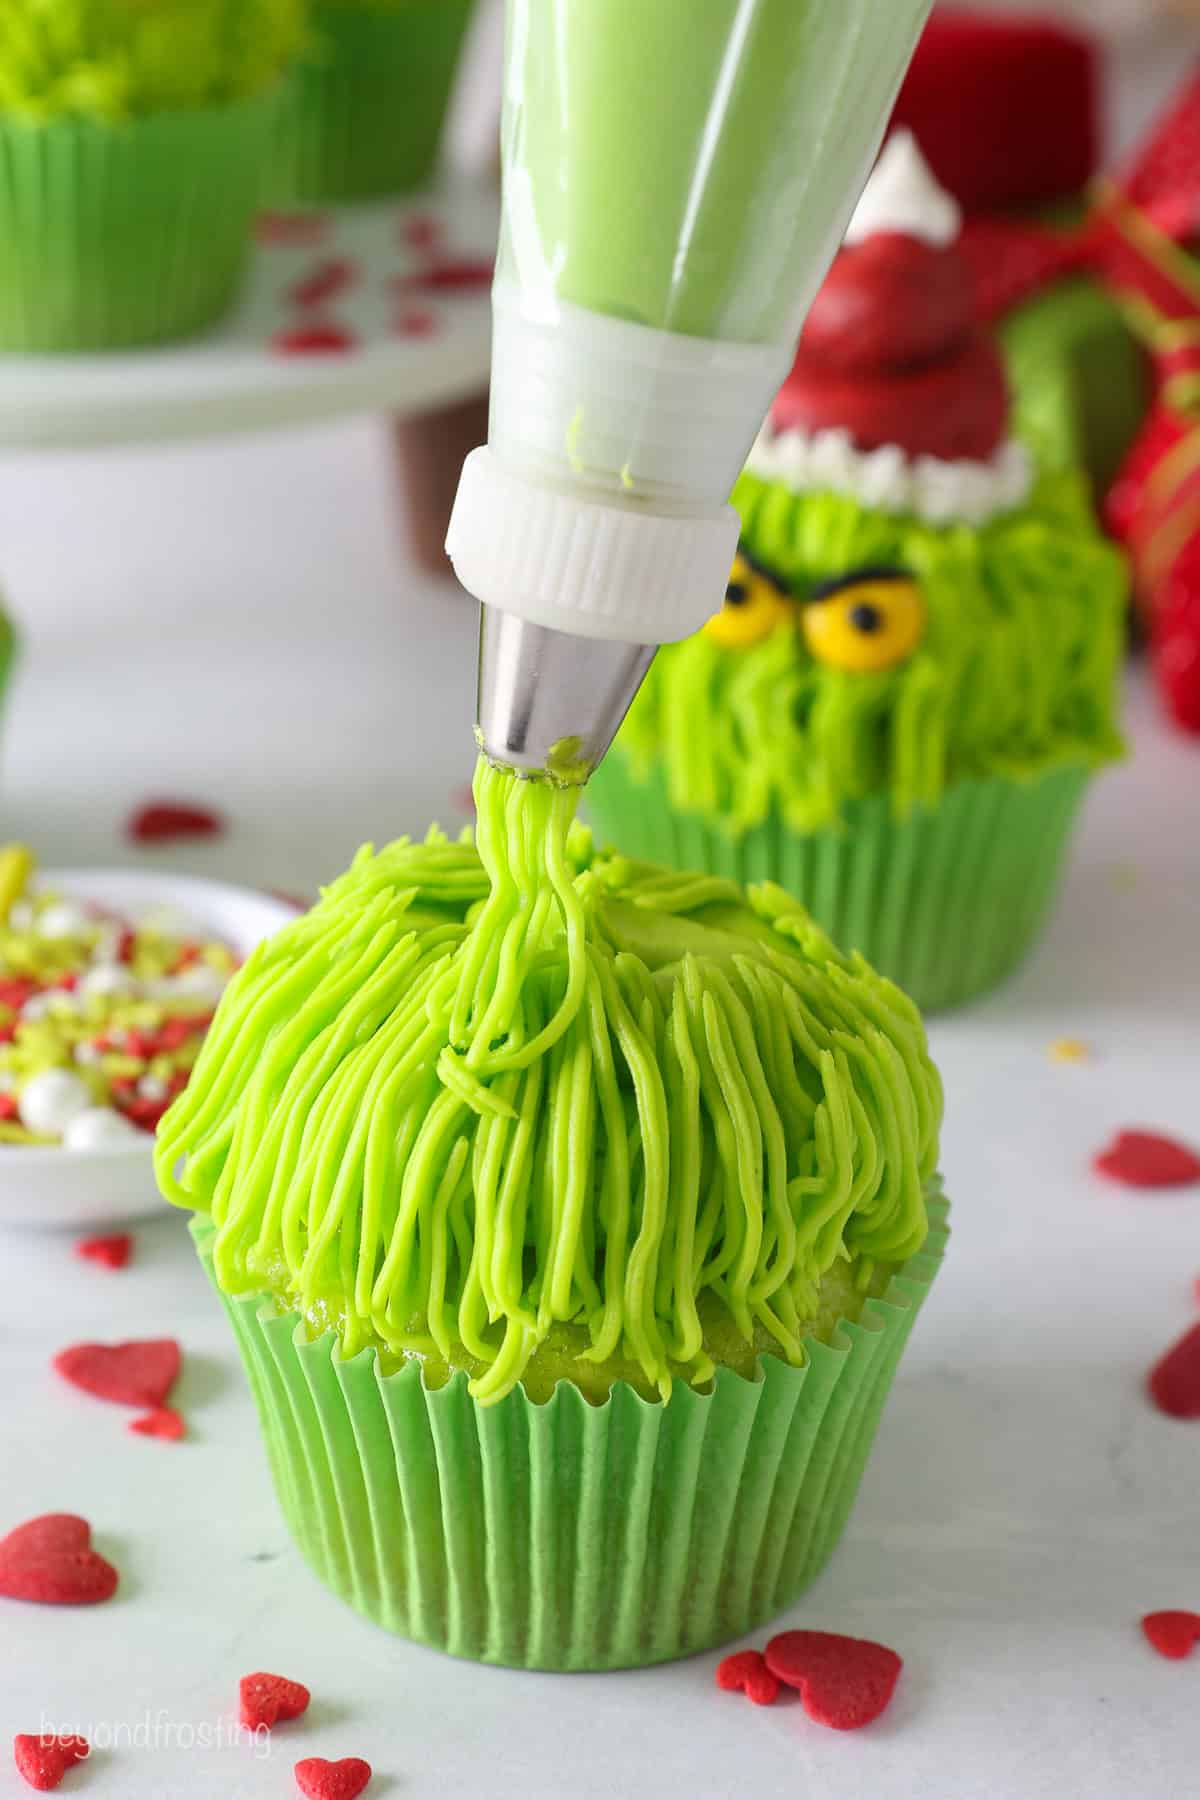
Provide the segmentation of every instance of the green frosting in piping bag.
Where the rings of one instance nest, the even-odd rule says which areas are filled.
[[[919,1249],[926,1235],[925,1187],[934,1175],[942,1094],[914,1005],[858,958],[840,956],[797,903],[771,884],[744,891],[720,878],[679,875],[598,852],[574,816],[579,790],[519,780],[480,761],[476,772],[477,836],[364,848],[311,912],[259,947],[228,988],[190,1083],[159,1126],[155,1166],[165,1195],[213,1217],[216,1277],[227,1293],[272,1293],[316,1331],[334,1327],[347,1356],[365,1347],[470,1366],[477,1401],[496,1402],[522,1378],[541,1345],[573,1339],[583,1365],[629,1366],[665,1398],[675,1374],[702,1383],[714,1372],[705,1332],[715,1306],[743,1339],[802,1364],[805,1323],[820,1311],[822,1277],[848,1264],[858,1285]]]
[[[1034,777],[1062,764],[1097,766],[1121,754],[1118,712],[1127,584],[1122,557],[1098,534],[1081,480],[1074,475],[1044,476],[1027,505],[980,527],[937,526],[863,505],[848,495],[801,493],[745,473],[733,491],[748,551],[785,583],[799,604],[790,619],[747,648],[727,648],[704,633],[660,650],[610,754],[628,757],[635,777],[663,767],[672,805],[722,823],[735,835],[763,821],[774,808],[799,833],[838,825],[847,802],[883,791],[898,818],[939,801],[948,783],[977,776]],[[928,619],[921,643],[898,666],[866,674],[817,662],[805,642],[801,609],[811,587],[880,564],[907,571],[920,587]]]

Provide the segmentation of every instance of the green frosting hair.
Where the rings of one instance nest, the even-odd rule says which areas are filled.
[[[115,122],[165,110],[199,108],[251,97],[270,86],[299,47],[305,36],[305,0],[49,0],[4,0],[0,8],[0,111],[38,122],[68,116]]]
[[[597,852],[573,818],[579,790],[520,780],[480,763],[476,776],[477,836],[364,848],[311,912],[259,947],[228,988],[189,1085],[160,1124],[155,1154],[159,1185],[174,1202],[212,1213],[216,1278],[229,1294],[271,1292],[316,1331],[335,1328],[346,1356],[372,1344],[389,1356],[434,1356],[478,1369],[470,1391],[481,1404],[500,1400],[564,1321],[579,1328],[586,1362],[626,1359],[665,1398],[675,1374],[702,1383],[714,1372],[701,1311],[715,1296],[741,1334],[799,1365],[823,1274],[851,1258],[858,1283],[919,1250],[927,1230],[924,1190],[935,1171],[942,1094],[914,1005],[856,957],[842,957],[793,900],[769,883],[745,892],[721,878],[676,875]]]
[[[749,648],[724,648],[703,633],[660,651],[616,743],[640,778],[663,766],[673,806],[720,820],[735,833],[755,826],[776,807],[789,827],[802,833],[840,823],[847,802],[884,791],[899,819],[919,805],[935,805],[950,782],[971,777],[1030,777],[1064,764],[1098,765],[1122,753],[1117,717],[1127,584],[1122,556],[1098,534],[1082,480],[1073,474],[1043,477],[1027,506],[980,527],[941,527],[866,507],[850,496],[803,494],[745,472],[733,492],[749,553],[787,583],[801,602],[812,587],[876,565],[900,567],[918,579],[928,616],[923,640],[905,662],[878,673],[847,672],[814,661],[797,617]]]

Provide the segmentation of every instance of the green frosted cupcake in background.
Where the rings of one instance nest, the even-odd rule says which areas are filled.
[[[748,881],[773,879],[801,899],[840,946],[857,950],[928,1009],[956,1004],[1000,981],[1028,948],[1051,900],[1074,818],[1093,771],[1122,752],[1116,712],[1127,580],[1122,559],[1100,536],[1081,475],[1037,473],[1030,453],[1008,436],[1008,397],[997,352],[973,322],[953,203],[935,187],[910,140],[897,137],[885,152],[803,336],[796,363],[732,497],[742,517],[742,549],[723,611],[695,638],[660,651],[612,751],[588,788],[588,808],[600,836],[627,852]]]
[[[314,0],[308,50],[288,80],[279,114],[268,194],[274,205],[375,198],[405,193],[425,182],[433,169],[473,0]]]
[[[245,267],[263,177],[280,74],[304,38],[302,0],[52,0],[5,0],[0,9],[0,350],[50,351],[100,349],[153,343],[190,335],[215,321],[231,303]]]
[[[229,986],[188,1088],[160,1125],[155,1162],[164,1193],[198,1214],[192,1230],[235,1330],[254,1393],[281,1506],[305,1556],[334,1591],[382,1626],[458,1655],[529,1668],[606,1668],[668,1660],[732,1638],[787,1605],[822,1565],[844,1525],[900,1351],[942,1254],[946,1213],[935,1172],[942,1093],[913,1004],[857,958],[844,958],[781,889],[671,873],[596,851],[573,817],[578,794],[479,767],[477,837],[364,849],[313,910],[259,948]]]

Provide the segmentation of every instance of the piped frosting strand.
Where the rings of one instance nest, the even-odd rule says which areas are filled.
[[[927,1229],[922,1186],[934,1172],[942,1095],[914,1006],[857,959],[843,959],[782,890],[670,875],[593,851],[589,835],[573,823],[576,792],[516,780],[481,763],[475,779],[479,844],[442,838],[363,851],[312,912],[260,948],[230,987],[191,1083],[159,1127],[159,1183],[175,1202],[212,1212],[217,1278],[229,1293],[268,1291],[303,1315],[310,1332],[334,1327],[348,1356],[368,1345],[482,1364],[470,1390],[481,1404],[501,1399],[557,1324],[581,1326],[589,1359],[630,1358],[665,1397],[675,1375],[699,1382],[712,1375],[698,1300],[711,1290],[748,1338],[765,1331],[785,1358],[799,1364],[820,1278],[839,1257],[899,1261],[919,1248]]]

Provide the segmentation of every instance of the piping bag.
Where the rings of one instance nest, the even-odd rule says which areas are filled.
[[[803,319],[832,260],[868,173],[931,0],[507,0],[502,137],[503,214],[495,284],[489,442],[466,458],[446,541],[460,583],[482,603],[476,740],[489,760],[523,774],[582,783],[605,753],[659,645],[690,635],[721,607],[740,527],[727,498],[774,395],[789,371]]]

